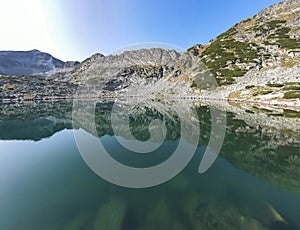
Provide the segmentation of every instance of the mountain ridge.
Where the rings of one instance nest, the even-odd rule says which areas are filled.
[[[190,48],[189,50],[202,60],[212,73],[217,80],[220,86],[217,91],[209,92],[202,92],[202,96],[205,98],[224,99],[238,101],[243,101],[261,103],[267,103],[272,105],[281,104],[292,106],[300,106],[299,99],[300,99],[299,84],[300,80],[299,76],[300,72],[300,1],[292,0],[285,0],[264,9],[254,16],[238,23],[214,39],[208,45],[197,45]]]
[[[275,4],[261,11],[254,16],[238,23],[205,45],[196,44],[186,51],[181,53],[172,50],[158,49],[145,49],[126,51],[118,55],[104,56],[98,52],[80,63],[69,64],[68,68],[62,68],[47,76],[47,80],[56,84],[63,84],[67,82],[74,85],[81,86],[88,84],[91,89],[90,93],[100,97],[107,96],[114,97],[124,92],[128,95],[143,96],[154,95],[159,98],[170,97],[178,97],[204,99],[216,99],[268,103],[272,105],[281,104],[289,106],[300,106],[300,81],[299,77],[300,71],[300,1],[292,0],[287,0]],[[214,78],[219,87],[217,87],[210,78]],[[11,87],[2,87],[2,91]],[[14,92],[22,92],[22,88]]]

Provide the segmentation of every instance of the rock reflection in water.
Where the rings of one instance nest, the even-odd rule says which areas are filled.
[[[298,216],[300,208],[299,157],[299,119],[295,116],[269,116],[269,112],[259,111],[251,114],[247,109],[235,107],[227,108],[227,118],[226,137],[218,159],[207,172],[202,175],[198,174],[198,167],[208,144],[211,130],[211,120],[210,108],[206,106],[195,106],[200,126],[200,136],[195,156],[186,168],[173,179],[162,185],[146,189],[128,189],[119,187],[106,182],[92,173],[83,162],[72,138],[72,103],[66,102],[23,104],[1,104],[0,129],[1,146],[8,140],[14,140],[14,146],[19,146],[25,151],[17,157],[18,165],[22,164],[22,171],[18,172],[14,167],[17,161],[13,157],[13,148],[1,153],[0,174],[7,175],[0,180],[1,196],[1,206],[6,208],[0,211],[0,229],[96,229],[296,229],[300,228]],[[154,119],[169,114],[165,119],[167,129],[165,147],[153,154],[153,158],[165,160],[171,155],[180,135],[180,120],[176,114],[166,112],[168,107],[159,102],[160,108],[154,102],[140,110],[136,106],[130,119],[132,135],[137,139],[143,141],[149,138],[148,124]],[[113,102],[98,102],[96,109],[96,122],[97,134],[103,142],[106,148],[114,148],[118,154],[113,155],[117,160],[122,161],[133,153],[124,151],[113,135],[110,116]],[[139,165],[148,160],[155,165],[158,161],[147,156],[139,162]],[[12,182],[8,180],[11,174],[17,175]],[[135,154],[127,163],[134,164]],[[25,142],[21,140],[35,140],[35,142]],[[32,166],[30,161],[40,163]],[[34,155],[35,151],[41,154]],[[44,153],[46,148],[49,153]],[[86,123],[82,128],[90,124]]]

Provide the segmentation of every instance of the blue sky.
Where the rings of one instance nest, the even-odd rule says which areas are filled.
[[[153,0],[28,0],[6,0],[0,2],[0,26],[1,30],[0,43],[0,50],[23,50],[38,49],[50,53],[63,60],[82,60],[97,52],[108,54],[117,49],[134,43],[151,42],[161,42],[181,47],[186,49],[196,43],[206,43],[238,22],[254,15],[264,8],[280,1],[276,0],[229,0],[225,1],[217,0],[202,1],[198,0],[173,1]]]

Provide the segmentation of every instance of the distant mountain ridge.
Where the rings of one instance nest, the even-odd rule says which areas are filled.
[[[4,82],[0,89],[0,99],[40,99],[46,96],[62,98],[73,97],[78,87],[88,85],[87,96],[100,97],[116,97],[120,93],[132,96],[163,98],[182,98],[215,99],[261,103],[266,103],[270,105],[281,105],[300,108],[300,0],[284,0],[263,10],[256,15],[237,24],[205,45],[196,44],[184,52],[157,48],[126,51],[120,54],[107,56],[97,53],[80,63],[76,62],[63,62],[45,53],[35,50],[24,52],[2,53],[2,62],[0,54],[0,74],[7,75],[22,75],[45,76],[47,81],[39,82],[32,78],[24,84],[15,76],[11,78],[0,76],[0,82]]]
[[[65,68],[69,68],[75,65],[80,63],[76,62],[64,62],[58,59],[47,53],[35,49],[28,51],[0,51],[0,74],[5,75],[24,75],[46,77],[58,71],[60,71]]]

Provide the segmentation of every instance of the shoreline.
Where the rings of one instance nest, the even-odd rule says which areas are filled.
[[[161,97],[152,97],[152,98],[136,95],[95,95],[93,96],[91,95],[83,97],[79,97],[72,95],[73,96],[56,97],[36,98],[38,99],[30,98],[4,98],[0,99],[1,103],[6,104],[14,103],[43,102],[52,102],[64,100],[91,100],[98,99],[109,100],[113,100],[119,98],[142,98],[154,100],[184,100],[189,100],[203,102],[226,102],[230,104],[242,104],[255,105],[275,108],[280,109],[289,109],[294,110],[300,112],[300,101],[291,101],[287,102],[279,101],[273,102],[275,101],[261,101],[249,100],[233,98],[225,98],[209,97],[201,95],[188,95],[176,96],[170,95],[164,98],[160,96]],[[297,103],[296,105],[292,105],[289,103]]]

